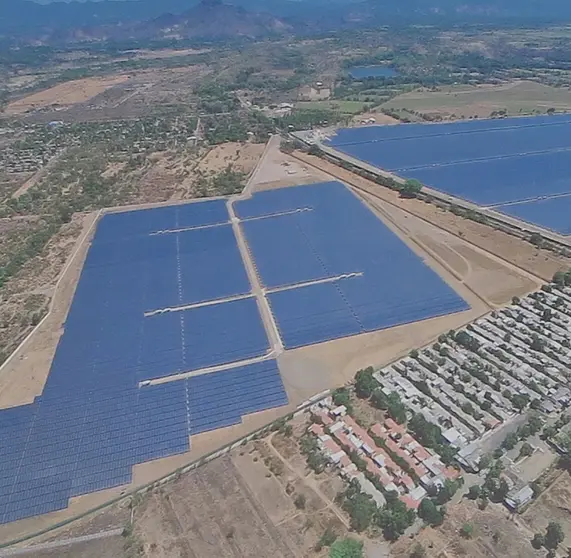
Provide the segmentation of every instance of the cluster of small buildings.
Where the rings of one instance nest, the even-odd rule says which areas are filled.
[[[7,142],[0,152],[0,165],[7,173],[21,173],[36,172],[51,159],[70,147],[78,146],[85,142],[90,145],[103,141],[116,148],[115,153],[141,153],[148,150],[159,151],[191,143],[195,140],[196,118],[184,116],[173,117],[94,122],[73,123],[73,124],[56,121],[46,124],[26,124],[17,130],[6,130],[5,136],[16,137],[15,141]]]
[[[481,453],[479,444],[482,440],[530,406],[548,414],[561,412],[571,404],[571,394],[568,379],[571,374],[571,288],[551,284],[506,308],[492,312],[469,325],[461,332],[441,336],[436,343],[376,372],[375,376],[385,394],[397,393],[402,403],[412,412],[422,414],[427,421],[440,427],[444,439],[458,451],[458,460],[468,468],[475,469]]]
[[[398,493],[401,500],[409,509],[416,509],[431,488],[438,490],[444,483],[446,479],[457,479],[460,472],[443,464],[438,455],[424,447],[407,432],[406,428],[387,417],[382,424],[377,423],[372,426],[369,433],[348,414],[345,406],[335,406],[331,398],[326,398],[312,407],[311,411],[315,421],[308,430],[317,438],[319,449],[327,458],[330,463],[338,468],[341,476],[348,480],[357,479],[363,490],[371,495],[378,505],[384,505],[384,492],[394,491]],[[367,475],[360,471],[350,455],[357,455],[366,465]],[[377,483],[371,483],[367,476],[377,478]],[[380,483],[382,492],[374,487]]]

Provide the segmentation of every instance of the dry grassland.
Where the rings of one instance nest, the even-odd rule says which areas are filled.
[[[535,551],[529,541],[529,534],[515,523],[503,506],[490,504],[483,512],[471,501],[464,501],[459,504],[447,507],[447,516],[443,525],[437,529],[425,528],[413,541],[402,538],[392,548],[392,555],[396,558],[407,558],[418,542],[425,548],[427,558],[537,558],[545,556],[545,551]],[[463,538],[459,532],[465,524],[471,525],[474,531],[471,538]]]
[[[0,341],[9,355],[33,328],[32,315],[43,316],[47,311],[55,286],[66,263],[76,247],[82,232],[87,232],[96,216],[77,215],[72,222],[64,226],[50,242],[42,254],[30,260],[18,274],[3,287],[0,308]],[[31,403],[36,395],[40,394],[43,388],[67,312],[81,270],[82,260],[79,253],[77,258],[62,280],[58,294],[53,304],[53,312],[46,322],[14,359],[2,368],[0,375],[0,408]]]
[[[196,168],[197,171],[209,174],[221,172],[231,165],[233,170],[247,174],[252,172],[261,156],[264,150],[264,144],[244,143],[227,143],[213,147],[206,154],[199,162]]]
[[[517,81],[500,85],[458,86],[442,87],[437,91],[422,89],[401,95],[385,103],[382,107],[391,110],[400,110],[404,109],[432,116],[439,116],[445,119],[452,118],[489,117],[492,112],[505,110],[508,115],[530,114],[538,111],[545,113],[550,107],[559,111],[566,111],[571,110],[571,91],[567,88],[556,88],[546,85],[530,81]]]
[[[571,539],[571,475],[567,472],[563,472],[526,510],[522,516],[524,521],[533,533],[544,531],[550,521],[554,521],[560,523],[565,534],[567,547]]]
[[[128,55],[128,58],[117,58],[116,61],[126,60],[141,59],[149,60],[154,59],[166,59],[179,56],[186,56],[206,53],[210,51],[210,49],[195,49],[190,48],[186,49],[168,49],[150,50],[144,49],[129,51],[125,51],[124,54]]]
[[[123,83],[130,78],[126,75],[114,75],[116,76],[87,78],[68,82],[60,84],[46,90],[41,91],[9,103],[5,110],[6,114],[10,116],[22,114],[34,110],[46,109],[55,105],[60,106],[66,106],[81,103],[86,101],[114,86]]]
[[[346,531],[345,524],[335,511],[331,511],[332,501],[319,488],[320,483],[311,478],[300,459],[295,440],[280,440],[275,449],[270,438],[265,441],[251,443],[188,474],[146,496],[134,511],[134,533],[135,543],[144,556],[161,558],[248,557],[274,556],[280,558],[323,554],[313,552],[312,548],[327,526],[331,526],[340,534]],[[305,495],[305,507],[299,510],[293,503],[299,494]],[[341,487],[328,486],[329,494]]]

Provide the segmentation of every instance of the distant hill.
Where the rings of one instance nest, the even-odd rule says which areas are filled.
[[[160,37],[195,38],[257,37],[283,33],[292,30],[290,26],[276,17],[265,13],[251,12],[238,6],[224,4],[221,0],[203,0],[200,4],[178,15],[163,15],[155,19],[134,26],[134,30],[137,37],[146,36],[155,38]]]
[[[165,38],[205,38],[258,37],[284,33],[291,30],[291,26],[273,15],[259,12],[251,12],[240,6],[225,4],[220,0],[203,0],[198,3],[192,0],[154,0],[152,9],[145,1],[127,1],[119,2],[107,1],[86,3],[38,5],[28,0],[10,0],[10,17],[0,17],[0,32],[15,33],[60,41],[111,40],[143,39],[158,40]],[[28,15],[18,25],[16,16],[21,8]],[[169,6],[176,8],[188,8],[183,11],[164,11]],[[0,0],[0,16],[4,7],[6,0]],[[46,12],[50,17],[40,17],[39,12]],[[30,25],[35,18],[39,20],[35,26]]]
[[[227,0],[234,5],[227,5],[215,0],[146,0],[81,2],[38,4],[30,0],[0,0],[0,37],[48,40],[125,39],[129,37],[158,38],[167,36],[196,38],[245,36],[252,37],[289,31],[306,33],[326,31],[332,28],[355,28],[400,23],[428,22],[433,23],[461,23],[506,21],[532,23],[544,21],[571,22],[571,1],[567,0]]]

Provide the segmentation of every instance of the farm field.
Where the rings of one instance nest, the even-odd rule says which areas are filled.
[[[502,112],[509,116],[516,116],[522,114],[546,113],[550,109],[561,111],[571,110],[571,91],[566,88],[558,88],[531,81],[516,81],[510,83],[497,85],[459,86],[442,86],[436,91],[423,89],[403,94],[383,104],[382,108],[393,111],[414,112],[433,118],[438,117],[443,119],[482,118],[488,117],[493,113]]]
[[[328,143],[337,150],[364,162],[402,177],[416,179],[437,191],[500,211],[516,202],[548,198],[571,193],[571,183],[566,170],[571,162],[571,142],[569,132],[571,115],[550,116],[462,122],[441,124],[413,124],[398,126],[340,130]],[[527,220],[550,228],[562,234],[566,232],[568,216],[563,207],[548,215],[538,206],[529,206]]]
[[[113,87],[123,83],[129,79],[127,75],[119,75],[103,78],[88,78],[64,83],[45,90],[22,98],[14,101],[7,106],[6,113],[11,116],[22,114],[29,111],[51,108],[55,106],[69,106],[84,102],[96,96]]]

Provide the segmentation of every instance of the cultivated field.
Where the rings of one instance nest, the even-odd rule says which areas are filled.
[[[99,78],[87,78],[63,83],[50,88],[19,99],[8,104],[6,108],[6,114],[12,116],[21,114],[32,111],[50,109],[82,103],[102,93],[108,89],[125,82],[129,79],[127,75],[116,75],[112,76]]]
[[[530,81],[517,81],[501,85],[457,86],[442,86],[437,91],[422,89],[401,95],[385,103],[382,107],[389,110],[417,112],[431,117],[452,118],[482,118],[489,117],[492,112],[505,111],[506,115],[516,116],[522,114],[530,114],[545,113],[551,108],[561,112],[571,110],[571,91],[567,88],[557,88]]]

